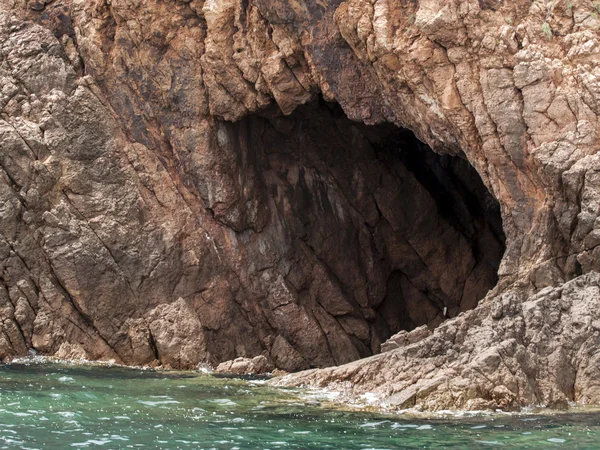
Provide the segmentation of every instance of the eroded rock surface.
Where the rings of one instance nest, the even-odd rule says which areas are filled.
[[[572,400],[585,404],[596,403],[599,395],[599,370],[597,349],[600,344],[600,275],[594,272],[576,278],[557,288],[547,287],[534,294],[528,294],[520,290],[507,290],[504,294],[484,300],[476,309],[444,322],[431,334],[418,329],[407,334],[403,343],[396,340],[396,349],[340,367],[305,372],[282,379],[279,383],[304,384],[314,386],[326,386],[341,393],[341,401],[368,402],[392,409],[438,410],[443,409],[493,409],[514,410],[523,405],[540,405],[565,409]]]
[[[242,375],[249,374],[265,374],[273,371],[274,367],[264,355],[260,355],[253,358],[244,358],[240,357],[230,361],[226,361],[218,365],[214,372],[224,374]]]
[[[340,2],[249,1],[1,0],[0,9],[0,357],[6,360],[34,349],[44,354],[186,368],[261,355],[288,372],[347,363],[380,352],[381,343],[402,330],[381,355],[340,368],[302,374],[288,383],[353,382],[356,396],[373,388],[393,407],[508,407],[539,402],[563,404],[565,400],[598,401],[591,368],[597,349],[592,318],[600,263],[598,121],[600,102],[599,11],[592,1],[533,2],[348,0]],[[565,309],[556,298],[571,300]],[[453,364],[474,368],[459,372]],[[499,367],[490,378],[487,367]]]

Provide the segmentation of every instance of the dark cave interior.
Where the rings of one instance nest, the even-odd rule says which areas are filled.
[[[497,273],[505,248],[499,204],[487,189],[476,171],[465,158],[435,153],[410,131],[390,124],[368,126],[349,120],[339,105],[320,100],[299,108],[287,117],[271,108],[228,125],[230,135],[236,136],[235,151],[239,172],[234,175],[243,194],[233,209],[216,213],[217,219],[235,226],[273,235],[277,231],[292,247],[285,249],[285,257],[293,262],[285,272],[285,281],[297,294],[299,304],[318,318],[337,364],[379,352],[381,343],[400,330],[410,330],[422,325],[434,328],[447,318],[473,308],[497,282]],[[335,333],[345,333],[355,350],[347,350],[348,345],[333,342]],[[287,332],[286,339],[297,347],[302,347],[302,337]],[[322,310],[335,320],[328,329],[319,318]],[[264,205],[250,211],[248,205]],[[310,365],[324,365],[313,360]]]

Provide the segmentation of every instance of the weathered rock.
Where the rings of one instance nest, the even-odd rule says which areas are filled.
[[[276,367],[287,372],[291,372],[308,369],[308,364],[297,350],[292,346],[281,336],[277,336],[270,350],[271,357]]]
[[[428,327],[424,325],[409,332],[405,330],[400,331],[381,344],[381,353],[386,352],[418,342],[428,337],[432,334]]]
[[[383,348],[400,347],[346,368],[302,375],[293,382],[353,380],[356,393],[374,388],[394,407],[512,407],[539,402],[563,406],[565,400],[600,401],[592,369],[597,348],[586,322],[593,314],[596,271],[600,268],[599,143],[600,74],[598,12],[591,2],[378,1],[348,0],[341,2],[235,1],[9,0],[0,3],[0,358],[9,359],[35,349],[38,353],[188,368],[267,353],[285,371],[342,364],[377,353],[389,336],[425,325],[436,332],[401,334]],[[561,299],[541,309],[526,310],[536,297]],[[581,340],[588,347],[580,355],[573,350]],[[518,341],[530,331],[532,342]]]
[[[272,372],[274,368],[273,364],[263,355],[259,355],[253,358],[239,358],[219,364],[215,370],[215,373],[224,374],[242,375],[257,374],[264,374]]]
[[[519,289],[509,289],[503,294],[485,300],[475,309],[443,323],[430,336],[413,343],[406,341],[396,349],[342,366],[290,375],[279,380],[281,384],[323,386],[344,391],[344,399],[360,400],[367,392],[385,407],[392,409],[416,408],[422,410],[457,409],[495,409],[512,410],[522,405],[538,405],[562,409],[571,401],[587,404],[598,402],[598,367],[596,361],[597,347],[600,343],[600,274],[593,272],[574,279],[557,288],[548,287],[535,294],[527,294]]]
[[[52,355],[64,342],[81,345],[90,359],[110,359],[129,364],[150,364],[156,360],[168,367],[183,368],[257,354],[268,349],[279,368],[290,371],[347,362],[379,351],[379,343],[397,330],[426,323],[433,327],[442,321],[444,307],[453,315],[474,305],[494,284],[503,246],[499,218],[484,187],[466,161],[427,154],[409,134],[392,126],[363,127],[349,121],[338,107],[315,101],[284,118],[273,108],[234,123],[214,122],[215,142],[194,152],[202,160],[217,164],[186,172],[186,165],[174,165],[172,174],[164,157],[121,133],[102,94],[90,76],[78,77],[56,40],[46,30],[28,23],[10,27],[11,19],[5,16],[9,37],[5,42],[6,55],[19,51],[23,41],[36,46],[21,63],[28,67],[53,68],[61,77],[28,88],[29,96],[15,92],[4,127],[5,205],[14,205],[5,216],[6,292],[21,284],[31,290],[31,307],[19,290],[12,298],[5,316],[16,318],[6,325],[7,354],[22,354],[30,347]],[[471,188],[473,198],[467,199],[452,191]],[[5,79],[17,86],[22,82],[12,71]],[[185,177],[195,180],[188,188],[181,179]],[[221,181],[203,176],[208,170]]]

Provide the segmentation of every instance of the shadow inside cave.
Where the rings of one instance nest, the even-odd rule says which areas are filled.
[[[237,230],[253,229],[273,256],[263,267],[278,267],[298,304],[319,324],[333,361],[318,356],[314,336],[295,325],[301,316],[292,312],[269,320],[273,327],[313,366],[339,364],[380,352],[380,344],[400,330],[410,330],[422,325],[434,328],[447,318],[474,307],[497,282],[497,273],[505,248],[499,204],[486,188],[475,169],[462,157],[436,154],[410,131],[388,124],[369,126],[349,120],[339,105],[321,100],[299,107],[290,116],[283,116],[275,107],[247,117],[235,123],[220,123],[234,142],[229,144],[237,160],[234,178],[243,194],[231,209],[216,211],[215,218]],[[258,271],[262,270],[258,259],[252,262]],[[265,310],[274,308],[267,300]]]

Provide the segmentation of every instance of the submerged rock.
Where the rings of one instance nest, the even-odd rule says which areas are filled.
[[[600,318],[596,317],[600,260],[600,157],[600,74],[598,13],[590,2],[381,1],[291,2],[64,0],[30,2],[17,0],[0,3],[0,358],[6,361],[34,350],[43,355],[186,368],[223,363],[232,370],[255,369],[263,363],[235,359],[261,355],[285,371],[341,366],[292,375],[285,383],[351,386],[351,397],[373,392],[390,408],[516,408],[522,405],[600,402],[596,370]]]

